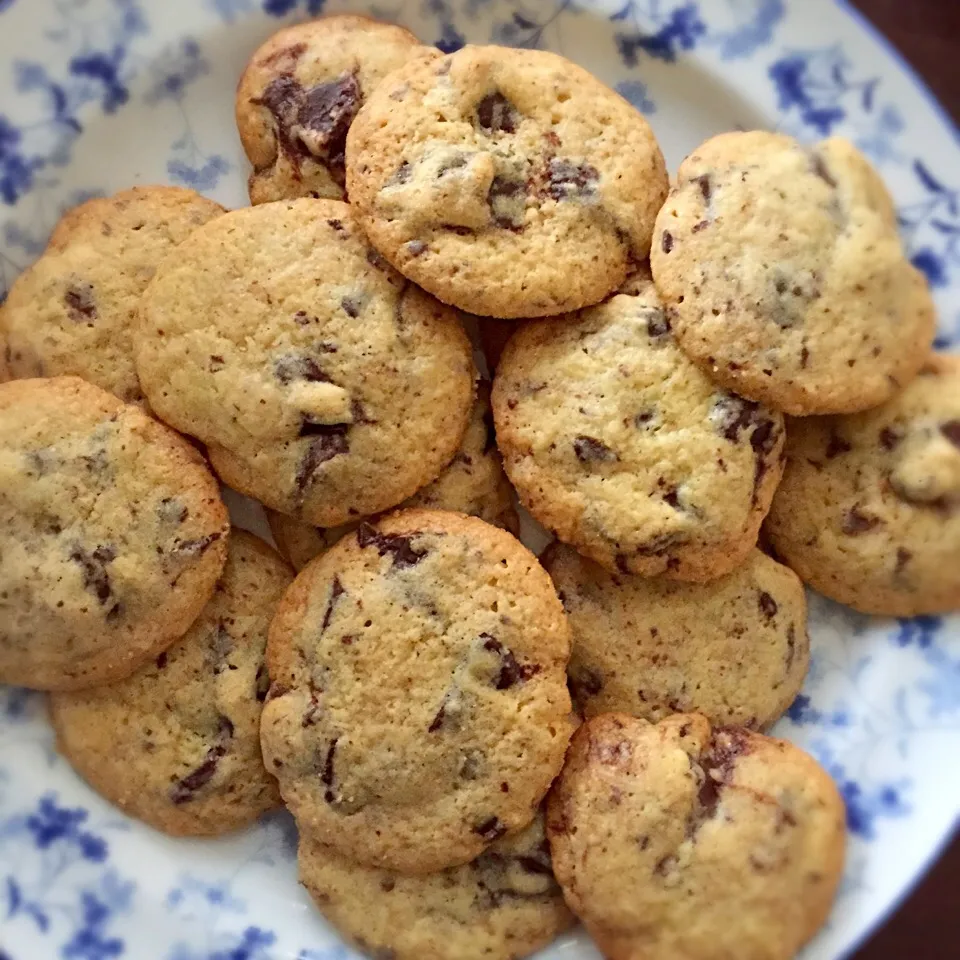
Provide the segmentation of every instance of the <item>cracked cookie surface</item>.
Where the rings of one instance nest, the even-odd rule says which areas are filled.
[[[124,681],[86,691],[52,695],[50,708],[59,750],[94,789],[128,813],[172,835],[212,835],[238,829],[281,803],[276,781],[264,769],[259,740],[260,712],[270,684],[264,657],[270,620],[283,593],[292,580],[292,571],[271,548],[252,535],[238,530],[231,534],[226,565],[212,598],[182,639]]]
[[[575,923],[553,875],[542,813],[531,825],[516,835],[499,839],[475,860],[466,865],[419,877],[356,865],[307,835],[301,837],[299,852],[300,879],[326,918],[363,950],[375,957],[390,957],[394,960],[511,960],[529,955],[552,941]]]
[[[0,682],[54,690],[80,689],[123,678],[168,647],[186,631],[211,596],[225,561],[230,523],[217,484],[199,453],[184,439],[129,404],[82,380],[67,377],[13,381],[0,385],[0,617]]]
[[[662,155],[648,123],[630,104],[581,68],[559,56],[543,51],[470,46],[436,60],[411,62],[395,72],[367,99],[347,137],[347,184],[370,240],[399,270],[439,298],[472,313],[500,317],[547,316],[597,302],[621,285],[632,265],[647,257],[655,215],[667,193],[667,178]]]
[[[787,467],[765,527],[776,552],[809,584],[825,595],[865,613],[904,617],[960,610],[960,357],[935,354],[907,388],[879,408],[856,415],[804,418],[789,424]]]
[[[921,366],[931,346],[935,325],[935,310],[924,276],[907,260],[899,240],[892,201],[877,173],[849,142],[835,137],[808,148],[787,136],[765,132],[726,133],[705,142],[680,165],[676,184],[658,215],[651,255],[653,274],[682,348],[719,383],[742,395],[794,415],[853,412],[878,405],[907,383]]]
[[[267,768],[278,777],[283,797],[302,830],[355,862],[409,873],[426,873],[469,862],[500,837],[528,825],[562,764],[572,725],[565,671],[569,655],[569,630],[553,586],[534,556],[511,535],[476,518],[429,510],[404,510],[344,538],[300,574],[284,598],[271,628],[267,659],[273,686],[264,710],[261,734]]]
[[[440,57],[439,51],[421,45],[414,35],[401,27],[356,15],[332,15],[285,28],[272,35],[253,55],[238,84],[235,115],[242,145],[254,168],[248,181],[252,204],[307,196],[345,200],[344,150],[347,132],[363,101],[385,76],[415,56]]]
[[[226,483],[275,510],[327,528],[394,506],[434,479],[454,456],[469,420],[475,375],[470,344],[454,312],[406,281],[369,247],[347,203],[301,198],[234,211],[198,231],[160,268],[143,298],[136,361],[152,409],[166,422],[206,443],[212,466]]]
[[[801,580],[789,569],[754,548],[745,562],[732,573],[706,584],[687,584],[608,572],[569,548],[556,544],[540,559],[554,581],[572,628],[572,651],[568,674],[575,705],[586,717],[617,711],[657,722],[672,713],[702,712],[714,723],[764,729],[777,720],[794,700],[806,677],[809,660],[805,596]]]
[[[813,758],[789,743],[734,727],[713,727],[700,714],[675,715],[657,725],[616,713],[588,720],[574,736],[566,765],[548,803],[547,824],[555,873],[568,902],[609,960],[643,960],[650,957],[682,957],[686,960],[790,960],[826,920],[842,873],[845,839],[845,806],[832,780]]]
[[[563,540],[611,571],[704,582],[734,569],[750,553],[780,477],[784,431],[782,415],[717,388],[680,350],[652,283],[641,273],[619,294],[600,305],[563,317],[524,324],[508,343],[497,368],[492,396],[497,435],[507,474],[530,513]]]
[[[67,212],[57,225],[42,256],[15,281],[0,311],[0,330],[5,331],[7,364],[11,377],[79,376],[127,401],[140,401],[143,397],[134,366],[133,343],[138,301],[161,260],[196,228],[224,213],[222,206],[190,190],[165,185],[127,189],[110,197],[92,199]]]

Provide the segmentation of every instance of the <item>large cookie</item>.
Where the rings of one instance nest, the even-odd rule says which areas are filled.
[[[910,616],[960,610],[960,357],[935,354],[910,386],[878,409],[855,415],[804,419],[791,423],[788,435],[788,464],[765,528],[777,553],[811,586],[830,597],[865,613]]]
[[[404,280],[368,246],[348,205],[337,201],[302,199],[237,210],[198,230],[158,271],[143,298],[136,359],[142,385],[157,416],[206,443],[212,465],[226,483],[272,508],[327,528],[391,507],[436,478],[456,452],[469,419],[475,374],[470,345],[455,313]]]
[[[268,769],[279,778],[282,795],[302,830],[354,862],[410,873],[426,873],[469,862],[500,836],[527,826],[562,764],[572,725],[565,673],[569,652],[569,629],[549,578],[526,547],[509,534],[478,519],[439,511],[407,510],[358,529],[305,568],[285,596],[271,628],[267,660],[273,685],[263,714],[262,741]]]
[[[553,876],[542,814],[519,834],[502,838],[469,864],[423,876],[410,876],[354,864],[309,836],[301,837],[299,849],[299,877],[325,917],[361,949],[375,957],[388,957],[394,960],[518,960],[545,946],[575,922]]]
[[[12,377],[79,376],[129,402],[143,399],[133,362],[133,333],[138,301],[161,260],[199,226],[224,213],[222,207],[190,190],[163,185],[128,189],[108,198],[92,199],[69,211],[56,227],[44,254],[15,281],[0,312],[0,326],[7,340],[7,361]]]
[[[344,150],[347,132],[363,101],[385,76],[414,56],[439,56],[439,52],[421,45],[415,36],[401,27],[356,15],[332,15],[280,29],[256,50],[239,81],[236,98],[236,119],[241,142],[254,168],[248,181],[252,204],[308,196],[345,200]]]
[[[706,584],[689,584],[611,573],[566,547],[554,546],[541,559],[553,579],[570,621],[573,639],[569,678],[576,705],[588,717],[608,712],[623,712],[656,722],[673,713],[697,712],[706,715],[713,723],[763,729],[775,722],[794,700],[805,679],[809,661],[805,593],[797,575],[755,548],[744,563],[730,574]]]
[[[668,189],[663,157],[648,123],[631,105],[580,67],[555,54],[543,51],[469,46],[440,59],[412,61],[390,75],[362,107],[347,137],[347,179],[349,194],[374,245],[402,272],[439,298],[472,313],[501,317],[547,316],[597,302],[620,286],[632,266],[648,255],[654,219]]]
[[[749,398],[795,415],[851,412],[867,409],[886,400],[919,370],[931,346],[935,325],[934,307],[923,275],[906,260],[897,233],[892,202],[876,172],[850,143],[834,138],[807,149],[786,135],[750,132],[722,134],[706,142],[681,164],[675,185],[658,216],[651,256],[653,274],[682,348],[719,383]]]
[[[609,960],[647,960],[652,957],[691,960],[790,960],[825,922],[842,874],[845,840],[845,805],[829,776],[810,756],[788,743],[734,727],[714,727],[700,714],[676,715],[656,725],[616,713],[590,719],[575,735],[564,771],[550,797],[547,824],[555,872],[568,902]]]
[[[720,576],[742,563],[753,547],[782,470],[783,416],[717,388],[679,349],[651,281],[639,276],[627,290],[598,306],[565,317],[525,324],[510,340],[497,368],[493,397],[497,436],[507,474],[528,510],[559,537],[611,571],[701,581]]]
[[[400,506],[408,508],[417,507],[452,511],[479,517],[489,523],[517,533],[519,524],[512,497],[512,490],[505,476],[495,444],[490,416],[489,391],[481,382],[468,427],[458,451],[451,462],[434,482],[423,488]],[[330,529],[317,528],[275,511],[268,511],[267,518],[280,551],[299,571],[315,557],[357,526],[359,522]]]
[[[249,533],[235,531],[231,536],[226,566],[213,597],[181,640],[130,677],[113,685],[51,696],[50,709],[59,749],[91,786],[129,814],[173,835],[214,835],[242,827],[281,802],[276,783],[263,766],[259,738],[260,713],[270,683],[264,659],[269,622],[293,574],[274,551]]]
[[[80,689],[124,678],[168,647],[189,628],[209,599],[225,562],[229,522],[215,479],[193,447],[169,429],[96,387],[73,377],[14,381],[0,385],[0,636],[0,682],[53,690]]]

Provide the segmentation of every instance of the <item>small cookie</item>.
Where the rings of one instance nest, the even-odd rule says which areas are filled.
[[[172,835],[216,835],[244,826],[281,803],[276,783],[263,766],[259,740],[260,713],[269,685],[264,656],[270,619],[293,573],[269,546],[244,531],[235,531],[231,536],[226,565],[214,596],[181,640],[125,681],[85,691],[52,695],[50,711],[59,750],[91,786],[130,815]]]
[[[904,617],[960,610],[960,356],[934,355],[920,374],[905,390],[879,408],[857,415],[805,419],[790,423],[788,438],[788,464],[765,527],[776,553],[816,590],[863,613]]]
[[[309,836],[301,837],[299,849],[299,877],[323,915],[367,954],[399,960],[518,960],[547,945],[575,923],[553,875],[542,813],[528,827],[517,835],[501,838],[475,860],[465,865],[425,876],[412,876],[356,865]]]
[[[273,683],[260,727],[265,759],[301,829],[355,862],[410,873],[426,873],[469,862],[500,836],[527,827],[562,764],[572,725],[565,672],[569,654],[569,630],[553,586],[534,556],[510,534],[473,517],[428,510],[407,510],[359,528],[307,567],[286,594],[271,627],[267,661]]]
[[[99,388],[73,377],[13,381],[0,386],[0,623],[0,682],[50,690],[81,689],[125,678],[184,634],[208,601],[226,560],[229,521],[216,481],[198,452],[177,434]]]
[[[133,331],[139,299],[161,260],[199,226],[225,213],[223,207],[190,190],[163,185],[128,189],[108,198],[91,199],[70,211],[59,222],[42,257],[15,281],[0,312],[0,326],[7,339],[7,361],[13,377],[79,376],[129,402],[143,399],[133,362]]]
[[[525,324],[510,340],[498,367],[492,396],[497,436],[507,474],[530,513],[561,538],[611,571],[698,581],[719,577],[742,563],[752,549],[782,471],[783,416],[717,388],[679,349],[651,281],[640,276],[625,292],[598,306],[565,317]]]
[[[489,523],[518,534],[519,522],[513,503],[512,489],[506,479],[493,437],[488,388],[481,382],[468,427],[460,447],[450,464],[433,483],[423,488],[402,504],[403,509],[417,507],[451,511],[479,517]],[[266,516],[280,552],[300,571],[311,560],[334,544],[340,537],[356,528],[357,523],[330,529],[316,528],[274,511],[268,511]]]
[[[720,384],[751,399],[795,415],[853,412],[879,405],[915,375],[929,352],[935,329],[935,309],[924,276],[906,260],[898,235],[892,202],[878,175],[851,143],[834,137],[808,149],[788,136],[764,132],[726,133],[708,140],[681,164],[675,186],[658,216],[651,258],[654,277],[682,348]]]
[[[699,712],[714,722],[763,729],[775,722],[793,702],[805,679],[809,662],[805,593],[801,581],[791,570],[755,549],[737,570],[708,584],[688,584],[610,573],[565,546],[553,546],[541,560],[552,577],[570,621],[573,641],[568,680],[577,706],[587,718],[606,712],[624,712],[656,722],[675,712]]]
[[[633,265],[648,256],[654,219],[668,191],[664,160],[649,124],[629,103],[577,65],[551,52],[490,46],[468,46],[441,59],[412,61],[390,75],[372,94],[354,122],[347,137],[347,180],[350,197],[373,244],[402,272],[440,299],[473,313],[501,317],[547,316],[595,303],[619,287]]]
[[[228,485],[261,501],[265,506],[329,528],[392,507],[435,479],[454,456],[470,418],[475,375],[470,344],[454,311],[438,303],[398,275],[369,247],[348,205],[337,201],[301,199],[237,210],[203,227],[162,264],[142,300],[136,363],[150,406],[163,420],[205,442],[213,468]]]
[[[242,145],[254,168],[249,179],[249,191],[252,204],[307,196],[345,200],[344,150],[347,132],[363,101],[385,76],[415,56],[440,56],[439,52],[421,45],[416,37],[402,27],[355,15],[335,15],[297,24],[278,31],[255,51],[240,80],[236,97],[236,120]]]
[[[826,921],[842,874],[845,842],[845,808],[835,784],[813,758],[791,744],[735,727],[714,727],[700,714],[676,715],[656,725],[620,714],[607,714],[588,721],[574,736],[565,767],[548,803],[547,826],[555,872],[568,902],[609,960],[644,960],[653,956],[697,960],[790,960]]]

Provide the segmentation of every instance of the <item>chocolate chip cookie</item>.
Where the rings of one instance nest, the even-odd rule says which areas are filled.
[[[630,104],[586,71],[562,57],[545,51],[469,46],[438,60],[413,60],[389,76],[360,110],[347,138],[347,185],[371,241],[396,268],[439,298],[472,313],[500,317],[543,317],[597,302],[620,286],[632,265],[647,257],[655,216],[667,193],[667,179],[663,157],[648,123]]]
[[[423,488],[401,505],[408,508],[418,507],[452,511],[479,517],[489,523],[517,533],[519,524],[512,497],[512,490],[504,474],[493,436],[488,387],[481,382],[468,427],[460,447],[450,464],[434,482]],[[280,551],[299,571],[312,559],[356,527],[357,523],[330,529],[316,528],[274,511],[267,511],[269,524]]]
[[[427,873],[468,863],[501,837],[528,825],[562,764],[572,725],[565,672],[569,653],[569,631],[551,582],[532,554],[511,535],[476,518],[430,510],[404,510],[345,537],[301,573],[282,601],[270,631],[268,664],[273,685],[263,715],[261,734],[265,760],[301,830],[354,862],[407,873]]]
[[[81,689],[125,678],[184,634],[209,600],[225,562],[229,522],[216,482],[196,450],[171,430],[99,388],[73,377],[11,381],[0,387],[0,682],[51,690]]]
[[[334,15],[290,26],[275,33],[254,53],[239,82],[236,98],[236,119],[242,145],[254,168],[248,181],[252,204],[307,196],[345,200],[344,154],[347,131],[365,99],[386,75],[415,56],[440,57],[439,51],[421,45],[417,38],[404,28],[357,15]]]
[[[763,729],[775,722],[793,701],[804,682],[809,662],[805,593],[800,579],[788,568],[755,549],[737,570],[707,584],[689,584],[611,573],[566,547],[553,545],[541,559],[553,579],[571,624],[573,642],[568,678],[576,705],[586,717],[608,712],[624,712],[656,722],[673,713],[699,712],[714,722]]]
[[[688,960],[790,960],[825,922],[842,873],[845,841],[845,806],[831,778],[809,755],[788,743],[735,727],[712,727],[704,717],[694,714],[673,716],[656,725],[620,714],[609,714],[589,720],[574,737],[564,771],[549,799],[547,825],[555,872],[568,902],[609,960],[667,957]]]
[[[782,415],[718,388],[681,352],[650,278],[639,275],[624,292],[599,305],[568,316],[525,324],[510,340],[498,366],[492,395],[497,435],[507,474],[530,513],[559,537],[611,571],[705,582],[730,571],[748,557],[780,476],[784,429]]]
[[[538,815],[531,825],[518,834],[498,840],[473,862],[426,876],[412,876],[356,865],[307,835],[301,838],[299,850],[299,877],[325,917],[362,950],[374,957],[389,957],[395,960],[517,960],[545,946],[575,923],[553,875],[542,815]]]
[[[165,186],[150,186],[121,191],[112,197],[89,200],[67,213],[55,229],[46,252],[15,281],[0,312],[0,327],[7,341],[7,361],[12,377],[78,376],[130,402],[143,399],[133,362],[133,331],[138,301],[161,260],[199,226],[224,213],[223,207],[191,190]]]
[[[822,593],[865,613],[907,616],[960,610],[960,357],[936,354],[907,388],[878,409],[855,415],[803,419],[790,424],[787,467],[765,528],[777,553],[808,583]]]
[[[143,298],[135,361],[151,407],[166,422],[206,443],[213,467],[226,483],[271,508],[329,528],[392,507],[435,479],[456,453],[470,417],[475,377],[471,347],[455,313],[404,280],[369,247],[349,206],[338,201],[299,199],[234,211],[200,229],[161,265]]]
[[[281,802],[276,782],[263,766],[259,740],[260,713],[269,685],[264,656],[270,619],[293,573],[271,548],[247,532],[235,531],[231,537],[225,569],[213,597],[180,641],[124,681],[85,691],[52,695],[49,707],[59,750],[92,787],[129,814],[173,835],[216,835],[244,826]]]
[[[855,412],[881,404],[915,375],[929,352],[935,329],[934,307],[924,276],[907,261],[897,234],[892,202],[876,172],[852,145],[836,137],[809,148],[786,136],[766,132],[726,133],[707,141],[683,162],[667,202],[658,215],[651,259],[654,277],[682,348],[719,383],[741,395],[795,415]]]

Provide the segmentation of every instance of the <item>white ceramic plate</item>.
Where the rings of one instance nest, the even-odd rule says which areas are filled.
[[[940,348],[960,342],[960,147],[954,127],[914,76],[847,5],[817,0],[385,0],[380,3],[279,0],[0,0],[0,293],[40,251],[59,213],[84,198],[139,183],[170,182],[191,186],[230,206],[244,205],[246,168],[233,125],[233,90],[251,50],[284,22],[323,12],[359,10],[403,23],[448,51],[467,41],[540,46],[562,52],[615,86],[649,116],[673,169],[687,152],[712,133],[735,128],[779,128],[808,140],[835,133],[850,137],[877,163],[897,197],[906,246],[932,283],[941,312]],[[91,792],[55,754],[41,696],[0,687],[0,960],[342,960],[354,956],[316,914],[295,880],[295,831],[287,815],[272,815],[256,828],[220,841],[172,841],[126,818]],[[848,868],[834,916],[805,956],[825,960],[843,956],[885,915],[947,838],[960,808],[960,620],[933,617],[901,622],[866,618],[813,596],[811,628],[815,658],[806,688],[776,732],[812,750],[837,779],[847,802],[851,842]],[[598,955],[580,934],[569,936],[541,955],[554,960],[586,960]]]

